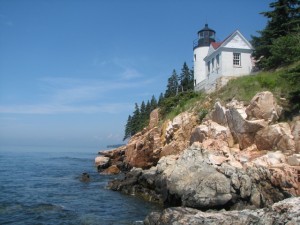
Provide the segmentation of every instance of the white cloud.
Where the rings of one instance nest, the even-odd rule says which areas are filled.
[[[119,74],[121,79],[128,80],[139,78],[143,77],[143,74],[138,71],[137,66],[138,64],[136,63],[140,60],[134,60],[126,58],[121,58],[115,57],[112,61],[113,65],[122,69],[123,72],[122,72]]]
[[[121,71],[121,72],[116,73],[114,74],[115,76],[125,80],[133,79],[143,77],[143,75],[138,71],[137,66],[136,60],[132,60],[127,58],[122,58],[116,57],[112,59],[101,59],[97,57],[96,57],[92,59],[92,65],[94,66],[101,67],[110,66]]]
[[[143,80],[135,82],[120,80],[114,82],[110,81],[101,81],[94,79],[66,78],[62,77],[54,77],[50,78],[45,78],[38,80],[41,84],[41,89],[43,98],[34,104],[20,104],[0,105],[0,113],[13,114],[54,114],[77,113],[110,113],[114,114],[114,113],[127,111],[132,109],[132,104],[130,103],[118,102],[106,103],[106,96],[111,96],[113,92],[120,91],[126,91],[126,90],[147,85],[153,81],[149,80]]]
[[[142,77],[142,76],[136,69],[130,68],[126,68],[124,72],[121,74],[121,78],[125,80],[130,80],[136,78]]]
[[[122,69],[123,72],[121,72],[114,78],[110,77],[109,80],[101,79],[78,78],[60,77],[45,77],[38,80],[39,90],[36,94],[40,99],[35,103],[27,104],[16,104],[0,105],[0,113],[45,114],[78,113],[100,113],[98,112],[114,113],[118,111],[131,110],[132,106],[126,103],[119,103],[116,93],[128,92],[135,89],[148,86],[154,81],[151,79],[136,79],[144,76],[135,69],[130,61],[118,59],[117,58],[111,61],[112,63]],[[95,59],[94,63],[103,64],[110,63],[107,61],[102,61]],[[109,104],[107,98],[108,95],[110,97]]]
[[[42,78],[43,86],[43,90],[47,93],[49,101],[57,103],[64,104],[79,103],[87,101],[92,101],[98,99],[102,99],[106,96],[109,96],[113,92],[136,88],[137,87],[142,87],[148,85],[153,82],[151,79],[135,81],[124,80],[106,81],[100,81],[96,79],[88,79],[58,78]]]

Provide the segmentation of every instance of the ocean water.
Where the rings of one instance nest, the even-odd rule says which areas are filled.
[[[39,151],[38,150],[30,151],[29,146],[21,150],[11,149],[0,150],[0,224],[28,224],[32,225],[37,224],[43,224],[56,225],[63,224],[118,225],[143,224],[141,222],[150,211],[161,210],[159,206],[154,204],[148,203],[133,196],[124,195],[118,192],[114,192],[106,188],[108,181],[116,177],[98,174],[94,165],[94,159],[96,154],[92,152],[77,151],[75,152],[55,149]],[[80,182],[80,175],[84,172],[90,173],[91,178],[91,182],[86,183]]]

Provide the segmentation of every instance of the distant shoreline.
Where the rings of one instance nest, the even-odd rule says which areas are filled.
[[[107,145],[107,148],[117,148],[122,146],[125,144],[116,144],[112,145]]]

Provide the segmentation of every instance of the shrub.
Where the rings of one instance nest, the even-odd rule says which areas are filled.
[[[286,36],[280,37],[274,40],[272,46],[270,47],[271,57],[268,59],[267,64],[267,68],[269,69],[276,68],[280,66],[287,65],[295,62],[299,60],[300,58],[300,32],[298,32]]]
[[[202,108],[199,112],[198,114],[200,123],[202,123],[203,120],[208,113],[208,110],[204,108]]]

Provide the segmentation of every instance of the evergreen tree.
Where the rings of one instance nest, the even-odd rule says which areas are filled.
[[[297,61],[300,60],[300,32],[297,33],[277,38],[273,43],[273,44],[270,48],[270,50],[271,56],[269,57],[267,67],[272,69],[273,65],[275,65],[279,66],[280,65],[287,65]]]
[[[193,76],[186,62],[184,62],[181,72],[180,77],[180,86],[181,92],[182,92],[194,89],[193,88],[193,85],[194,81]]]
[[[293,68],[288,70],[287,73],[280,75],[284,78],[290,83],[290,86],[288,92],[288,98],[290,106],[288,107],[289,109],[284,112],[288,118],[289,116],[291,120],[295,115],[296,115],[300,116],[300,85],[294,85],[296,84],[300,84],[300,65],[298,64],[297,66]]]
[[[140,109],[140,113],[142,118],[144,118],[146,114],[146,106],[144,101],[142,101]]]
[[[167,89],[165,93],[165,97],[167,98],[173,96],[175,96],[177,94],[178,90],[178,76],[175,69],[174,69],[171,76],[168,79]]]
[[[146,105],[144,101],[142,101],[140,109],[140,130],[142,130],[147,124],[149,116],[149,114],[146,109]]]
[[[167,89],[165,93],[165,97],[169,97],[177,95],[179,87],[178,76],[175,69],[174,69],[171,76],[168,79]]]
[[[264,30],[259,31],[260,37],[252,36],[252,44],[255,49],[253,56],[260,61],[258,65],[263,68],[270,68],[275,67],[280,65],[274,65],[268,60],[272,55],[271,49],[274,44],[276,44],[276,39],[281,37],[286,36],[299,31],[300,17],[300,0],[278,0],[269,4],[272,11],[266,12],[261,12],[262,15],[268,18],[267,24]]]
[[[147,115],[150,115],[151,111],[151,105],[149,100],[148,99],[146,106],[146,111]]]
[[[132,123],[132,118],[130,114],[128,117],[128,118],[127,122],[125,126],[125,134],[123,140],[123,141],[132,136],[132,127],[131,129]]]
[[[156,107],[157,109],[157,101],[154,95],[153,94],[150,102],[151,107],[151,111],[155,109]]]
[[[162,92],[159,97],[158,104],[159,108],[162,104],[164,99],[164,96]]]
[[[266,32],[266,35],[270,35],[270,38],[274,38],[275,39],[288,34],[296,31],[297,28],[299,28],[300,20],[300,7],[299,9],[300,1],[298,0],[277,0],[276,2],[272,2],[269,6],[273,9],[273,11],[265,12],[260,13],[269,19],[266,29],[262,32]]]
[[[135,112],[134,110],[133,115],[131,121],[131,127],[132,135],[136,134],[139,131],[140,127],[140,111],[139,107],[137,103],[135,103]]]

